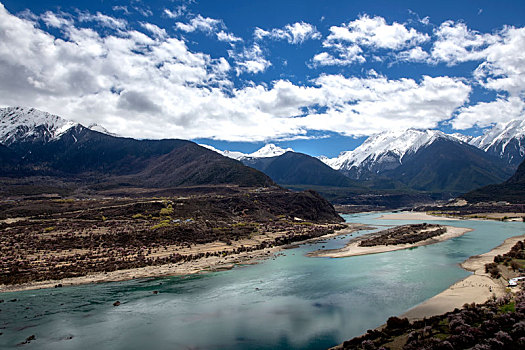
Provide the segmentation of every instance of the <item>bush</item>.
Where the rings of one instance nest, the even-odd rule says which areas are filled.
[[[407,318],[400,319],[400,318],[393,316],[387,320],[387,324],[386,328],[391,330],[396,329],[405,329],[409,327],[410,323]]]

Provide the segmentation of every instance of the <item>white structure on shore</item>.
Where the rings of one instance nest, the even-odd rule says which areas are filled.
[[[523,277],[518,277],[510,279],[508,283],[508,286],[512,287],[517,286],[519,281],[521,280],[525,280],[525,276]]]

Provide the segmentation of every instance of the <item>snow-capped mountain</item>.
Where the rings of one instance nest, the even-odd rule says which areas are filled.
[[[18,141],[33,142],[48,142],[59,138],[69,130],[80,125],[74,122],[49,113],[32,108],[22,107],[9,107],[5,108],[0,108],[0,144],[8,146]],[[97,124],[91,124],[88,128],[92,130],[107,134],[113,136],[117,136]]]
[[[517,166],[522,162],[525,156],[525,119],[517,119],[504,124],[498,124],[488,130],[482,135],[472,139],[469,143],[483,150],[488,153],[506,160],[510,165]]]
[[[119,137],[119,135],[111,132],[104,127],[96,123],[93,123],[88,126],[88,129],[102,133],[108,135],[116,137]]]
[[[284,149],[273,144],[267,144],[258,150],[252,153],[248,154],[240,152],[227,150],[223,151],[217,149],[212,146],[204,144],[199,145],[207,148],[225,156],[231,158],[238,160],[252,159],[257,158],[263,158],[274,157],[279,156],[289,151],[293,152],[293,149],[290,148]]]
[[[448,135],[436,130],[421,130],[409,129],[398,131],[389,131],[370,136],[365,142],[354,150],[342,152],[338,157],[334,158],[319,157],[323,162],[335,169],[346,173],[354,178],[359,178],[367,172],[378,173],[387,170],[394,169],[401,165],[405,156],[416,153],[419,149],[432,143],[436,140],[441,138],[457,142],[463,142],[453,135]]]
[[[69,129],[77,125],[76,123],[63,119],[58,116],[32,108],[18,107],[9,107],[5,108],[0,108],[0,144],[9,145],[19,140],[34,141],[41,141],[46,142],[58,138]]]

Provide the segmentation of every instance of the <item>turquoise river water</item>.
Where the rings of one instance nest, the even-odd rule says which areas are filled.
[[[469,274],[457,265],[470,256],[487,252],[508,238],[525,233],[525,222],[467,221],[428,221],[428,222],[473,228],[471,233],[437,244],[387,253],[336,259],[305,257],[306,253],[317,249],[342,247],[350,237],[346,236],[288,250],[274,259],[267,259],[256,265],[240,266],[228,271],[186,276],[146,279],[53,289],[6,293],[0,293],[0,330],[0,349],[14,348],[28,337],[35,334],[36,339],[22,347],[40,349],[320,349],[333,346],[382,324],[389,316],[398,315],[440,292]],[[378,220],[381,214],[345,215],[346,221],[377,225],[382,229],[386,226],[419,222]],[[118,308],[111,305],[117,300],[122,303]]]

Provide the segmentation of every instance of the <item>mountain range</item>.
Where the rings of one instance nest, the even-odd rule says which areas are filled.
[[[390,131],[370,136],[362,145],[351,151],[343,152],[336,158],[318,157],[329,167],[354,181],[350,182],[342,179],[326,168],[322,169],[326,182],[315,176],[321,171],[320,165],[309,156],[292,152],[270,144],[251,154],[245,154],[238,152],[218,151],[223,154],[240,160],[245,164],[263,171],[279,184],[287,185],[336,186],[358,188],[366,187],[373,190],[420,191],[443,194],[449,197],[470,191],[482,186],[501,182],[510,177],[515,169],[515,160],[524,157],[519,151],[512,155],[510,147],[504,147],[504,152],[497,153],[476,147],[482,140],[497,139],[499,144],[521,144],[524,140],[517,121],[506,127],[504,135],[495,136],[495,129],[489,130],[485,135],[475,138],[459,134],[446,134],[437,130],[418,130],[412,129],[397,131]],[[297,163],[302,164],[301,170],[297,170]],[[306,157],[310,158],[306,167]]]
[[[0,175],[4,177],[17,178],[30,176],[36,178],[44,176],[62,180],[69,183],[73,181],[101,188],[133,187],[165,187],[211,185],[268,186],[275,186],[274,182],[266,175],[235,160],[223,156],[190,141],[173,139],[161,140],[139,140],[114,136],[96,131],[47,113],[28,108],[2,108],[0,112],[0,139],[2,143],[0,150]]]
[[[246,186],[273,186],[274,182],[290,188],[314,188],[333,197],[344,197],[351,202],[357,199],[353,195],[365,195],[369,198],[403,194],[420,199],[419,193],[426,193],[436,197],[450,197],[492,184],[501,183],[509,178],[523,159],[525,140],[525,120],[515,120],[501,126],[496,126],[476,138],[458,134],[448,134],[435,130],[416,130],[390,131],[370,136],[363,144],[351,151],[347,151],[334,158],[321,157],[317,158],[269,144],[252,153],[219,150],[207,145],[198,145],[190,141],[172,139],[166,140],[138,140],[116,136],[99,125],[84,126],[32,108],[10,107],[0,109],[0,174],[4,176],[50,176],[67,178],[73,175],[82,182],[96,183],[103,187],[121,186],[162,187],[231,184]]]

